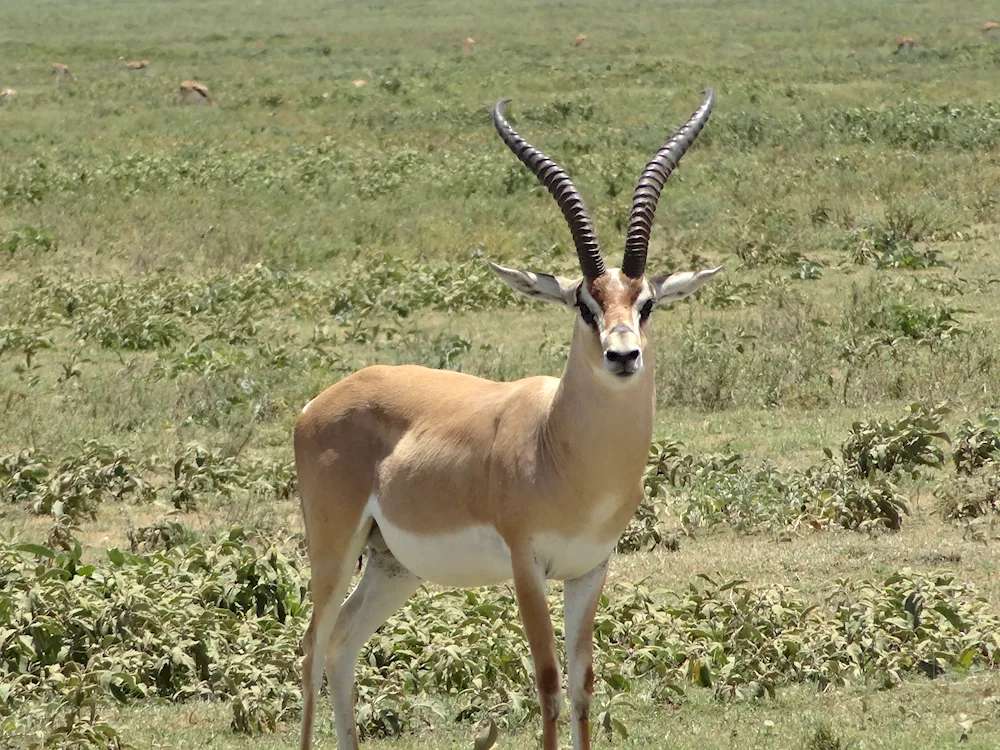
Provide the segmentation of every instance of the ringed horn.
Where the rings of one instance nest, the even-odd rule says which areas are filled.
[[[567,173],[558,164],[535,148],[513,130],[503,115],[503,107],[511,99],[500,99],[493,109],[493,118],[496,129],[504,142],[517,157],[542,183],[556,200],[570,228],[574,241],[583,275],[588,279],[593,280],[603,275],[606,270],[600,251],[592,220],[580,194]]]
[[[659,198],[667,179],[708,121],[715,102],[713,89],[705,89],[703,103],[682,128],[670,138],[647,165],[640,178],[634,194],[622,265],[623,274],[631,278],[641,278],[644,273],[652,224]],[[534,173],[556,200],[570,228],[584,276],[592,281],[607,272],[590,215],[578,190],[564,170],[517,134],[503,116],[503,107],[511,99],[502,99],[493,109],[494,124],[501,137],[518,159]]]
[[[633,196],[633,204],[627,231],[622,270],[625,275],[632,278],[640,278],[644,274],[650,237],[655,211],[663,188],[669,176],[707,123],[715,103],[714,91],[709,88],[704,91],[704,101],[682,128],[670,138],[647,165],[640,178]]]

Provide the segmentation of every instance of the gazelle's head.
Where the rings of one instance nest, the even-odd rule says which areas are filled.
[[[567,279],[547,274],[517,270],[489,263],[494,272],[515,290],[534,298],[556,302],[576,311],[578,331],[587,342],[586,351],[595,368],[622,381],[629,380],[643,369],[649,317],[656,304],[683,299],[720,272],[722,268],[657,276],[646,276],[646,262],[650,233],[657,204],[667,178],[705,125],[714,105],[714,93],[709,89],[701,106],[680,130],[671,137],[646,166],[635,190],[621,268],[608,269],[601,255],[592,221],[579,193],[565,171],[516,133],[503,116],[503,107],[508,100],[500,100],[493,109],[494,123],[501,137],[511,150],[539,179],[556,199],[571,230],[579,258],[583,278]]]

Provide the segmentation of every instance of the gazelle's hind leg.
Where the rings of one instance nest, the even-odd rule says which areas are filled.
[[[325,663],[325,646],[334,630],[354,569],[354,565],[368,537],[373,522],[370,517],[361,520],[354,533],[346,542],[337,543],[335,539],[330,538],[310,540],[309,549],[312,578],[313,615],[302,642],[303,652],[302,672],[303,686],[303,719],[300,743],[300,750],[311,750],[316,703],[322,680]]]
[[[355,674],[359,653],[364,645],[393,612],[399,609],[421,584],[420,579],[401,566],[385,545],[376,526],[370,538],[368,559],[362,579],[344,604],[327,647],[328,681],[334,708],[336,730],[339,750],[357,750],[359,746],[354,701]]]

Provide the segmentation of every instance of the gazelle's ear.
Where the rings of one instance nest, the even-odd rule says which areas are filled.
[[[657,302],[670,302],[679,300],[692,294],[723,270],[721,266],[714,269],[693,272],[687,271],[654,277],[651,281],[656,297]]]
[[[575,306],[576,301],[576,292],[581,280],[570,280],[548,274],[516,270],[489,262],[490,269],[514,290],[535,299],[553,302],[569,307]]]

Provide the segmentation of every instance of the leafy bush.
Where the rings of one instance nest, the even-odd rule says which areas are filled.
[[[75,520],[85,516],[95,517],[99,504],[109,499],[120,501],[128,497],[138,501],[151,499],[154,491],[144,476],[150,470],[150,464],[134,460],[128,450],[114,448],[95,441],[86,441],[75,454],[56,463],[42,455],[27,451],[0,457],[0,500],[25,505],[34,513],[68,517]]]
[[[980,518],[994,514],[1000,507],[1000,466],[991,463],[986,470],[975,474],[958,474],[941,482],[934,492],[941,515],[947,520],[963,520]]]
[[[298,703],[297,651],[307,610],[304,605],[305,587],[293,562],[273,548],[260,555],[236,529],[220,541],[145,557],[109,550],[104,567],[83,564],[79,544],[70,553],[57,553],[45,547],[4,543],[0,547],[0,607],[0,675],[7,688],[0,696],[0,713],[14,738],[42,730],[54,744],[62,730],[43,723],[64,710],[68,698],[80,702],[78,687],[84,690],[84,702],[93,709],[108,701],[130,701],[154,696],[179,701],[197,698],[221,698],[231,701],[234,729],[245,732],[271,728]],[[83,728],[100,738],[105,733],[100,724],[85,724]]]
[[[846,467],[861,477],[870,477],[876,472],[913,471],[920,466],[942,467],[944,460],[944,451],[935,441],[949,441],[949,437],[942,427],[942,417],[950,411],[942,404],[930,408],[918,402],[910,405],[906,415],[895,423],[879,420],[853,423],[849,437],[842,443],[841,452]]]
[[[41,350],[54,348],[51,338],[27,327],[6,325],[0,327],[0,356],[10,351],[20,352],[25,357],[25,366],[31,369],[34,356]]]
[[[128,529],[126,535],[130,544],[131,553],[147,553],[159,550],[169,550],[179,546],[191,544],[195,541],[195,535],[193,531],[179,522],[165,519],[161,519],[151,525]]]
[[[237,487],[244,485],[246,478],[242,468],[234,457],[221,454],[196,443],[190,443],[184,447],[181,453],[173,462],[173,485],[169,493],[169,500],[176,509],[186,511],[197,510],[199,497],[219,493],[227,496]]]
[[[6,236],[0,239],[0,252],[6,251],[10,256],[27,253],[50,252],[57,249],[58,243],[51,233],[30,227],[25,227],[20,229],[11,230]]]
[[[932,344],[967,332],[955,316],[968,311],[962,309],[943,306],[926,308],[910,303],[899,301],[888,301],[868,319],[867,327],[875,339],[886,346],[893,346],[899,339],[909,339]]]
[[[971,473],[976,469],[1000,458],[1000,416],[993,414],[981,415],[978,425],[967,419],[962,421],[956,431],[952,446],[953,458],[956,471],[964,473]]]
[[[77,520],[84,516],[96,517],[98,506],[105,501],[151,502],[158,499],[182,511],[194,510],[205,497],[230,497],[238,490],[245,491],[251,500],[289,499],[296,490],[294,465],[279,461],[241,461],[196,443],[186,444],[171,462],[165,465],[154,458],[136,461],[129,450],[89,441],[70,456],[57,460],[33,451],[25,451],[0,457],[0,501],[20,504],[37,514],[47,514]],[[157,477],[169,471],[169,478],[164,482]]]
[[[628,552],[660,546],[673,547],[677,541],[666,519],[678,514],[683,525],[690,529],[726,524],[745,533],[763,528],[781,532],[806,525],[818,529],[832,525],[851,530],[875,531],[879,528],[900,529],[902,515],[908,513],[905,499],[891,482],[884,478],[861,477],[855,469],[833,460],[831,451],[826,461],[802,470],[780,470],[768,462],[748,464],[740,454],[718,455],[714,454],[696,455],[684,452],[682,444],[669,441],[652,445],[645,477],[645,499],[619,543],[619,551]]]
[[[116,741],[114,730],[99,721],[104,704],[157,698],[178,702],[211,698],[229,702],[234,731],[271,731],[281,719],[291,718],[299,703],[299,642],[309,615],[303,570],[272,546],[262,553],[236,528],[220,539],[142,556],[109,549],[106,562],[84,563],[79,545],[64,554],[36,545],[0,541],[0,716],[13,741],[35,736],[52,746]],[[783,685],[805,681],[824,686],[873,677],[891,686],[911,674],[935,675],[946,669],[994,664],[1000,652],[992,636],[1000,622],[972,587],[943,576],[922,576],[903,570],[879,581],[837,582],[818,607],[785,586],[752,587],[741,581],[717,582],[707,576],[679,592],[652,592],[642,585],[608,587],[595,621],[595,674],[611,693],[628,693],[644,681],[660,696],[682,690],[685,683],[711,688],[720,699],[735,700],[771,695]],[[487,716],[510,726],[537,714],[530,661],[512,593],[504,589],[417,593],[364,648],[358,672],[358,716],[364,736],[381,736],[436,719],[473,721]],[[557,634],[563,630],[558,594],[550,600]],[[438,699],[447,694],[455,712],[448,716]]]

